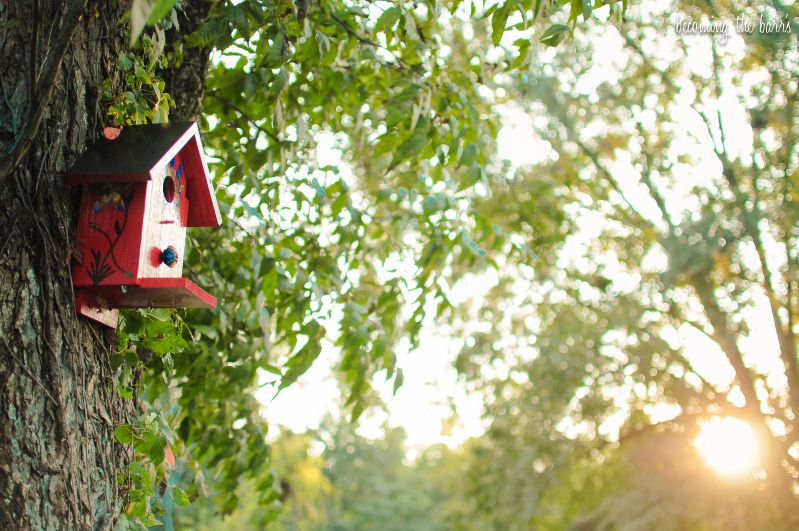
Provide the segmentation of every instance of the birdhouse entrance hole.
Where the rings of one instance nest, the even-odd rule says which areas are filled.
[[[165,199],[168,203],[172,203],[175,198],[176,188],[175,183],[173,178],[169,177],[164,179],[163,186],[163,192]]]

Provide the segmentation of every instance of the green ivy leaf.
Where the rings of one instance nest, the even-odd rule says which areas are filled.
[[[118,62],[119,66],[122,70],[126,71],[130,70],[133,66],[133,61],[127,54],[123,53],[119,55]]]
[[[114,435],[117,441],[122,444],[128,444],[132,442],[133,438],[132,426],[124,424],[116,427],[114,431]]]

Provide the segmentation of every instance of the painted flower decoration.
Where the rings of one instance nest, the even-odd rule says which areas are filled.
[[[168,178],[171,178],[175,184],[175,189],[177,192],[176,198],[177,200],[176,204],[179,208],[180,202],[180,197],[186,186],[182,183],[182,178],[184,173],[183,164],[181,163],[175,167],[175,159],[173,158],[169,163],[167,170]]]
[[[94,204],[94,213],[97,213],[107,208],[115,208],[120,212],[125,212],[125,202],[123,196],[118,191],[115,191],[101,195]]]

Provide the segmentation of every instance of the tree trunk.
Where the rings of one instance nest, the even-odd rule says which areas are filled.
[[[121,399],[115,388],[116,376],[109,363],[114,335],[75,315],[69,261],[80,190],[63,185],[61,176],[98,135],[104,125],[100,89],[105,78],[118,84],[117,57],[127,45],[128,32],[119,23],[126,1],[114,10],[107,1],[18,0],[0,4],[0,161],[15,170],[6,176],[0,173],[0,427],[0,529],[109,529],[125,506],[125,495],[116,478],[130,460],[129,450],[114,442],[113,427],[132,418],[134,403]],[[40,126],[35,128],[37,115],[41,116]]]
[[[175,99],[175,108],[170,113],[170,119],[174,121],[184,121],[188,120],[199,121],[205,90],[205,82],[209,72],[211,47],[193,48],[183,46],[182,41],[184,37],[197,30],[208,17],[211,7],[211,0],[194,0],[190,2],[184,2],[178,18],[179,24],[167,33],[168,50],[173,51],[180,49],[182,58],[180,64],[170,65],[170,69],[163,73],[166,84],[166,91]]]

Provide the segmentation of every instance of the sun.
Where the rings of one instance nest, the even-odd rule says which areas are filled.
[[[747,422],[734,417],[714,417],[700,424],[700,431],[693,443],[707,466],[720,476],[731,479],[742,479],[750,476],[760,468],[761,456],[760,442],[752,426]]]

